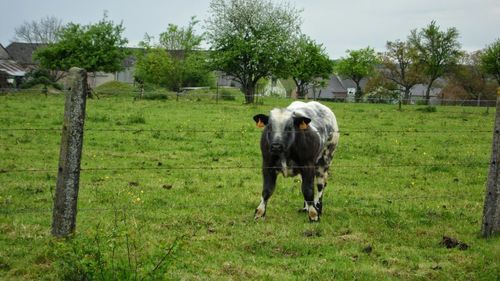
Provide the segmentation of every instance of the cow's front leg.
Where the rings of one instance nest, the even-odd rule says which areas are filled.
[[[255,211],[255,220],[259,219],[260,218],[264,218],[266,213],[267,202],[273,193],[275,189],[276,184],[277,174],[275,170],[271,168],[263,168],[263,187],[261,201]]]
[[[302,192],[304,197],[305,207],[308,214],[309,219],[311,222],[315,222],[319,221],[319,213],[314,203],[314,177],[315,173],[313,168],[308,168],[303,170],[301,174],[302,178]]]

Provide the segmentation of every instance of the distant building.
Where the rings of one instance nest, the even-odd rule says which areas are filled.
[[[131,54],[129,54],[123,61],[123,70],[118,72],[112,73],[97,72],[95,73],[88,73],[88,83],[93,87],[100,85],[107,82],[116,80],[128,83],[133,83],[134,81],[133,76],[136,57],[133,53],[138,48],[128,48]],[[45,44],[17,42],[12,42],[4,49],[2,48],[9,56],[11,60],[16,62],[18,66],[22,68],[25,73],[37,68],[38,68],[38,63],[33,60],[33,52],[39,48],[46,46]]]
[[[26,73],[25,69],[19,64],[13,60],[6,48],[4,48],[0,43],[0,88],[7,88],[18,87],[21,83]]]
[[[332,75],[328,81],[325,87],[313,89],[309,89],[307,97],[313,99],[321,99],[343,101],[350,102],[354,101],[354,96],[356,92],[356,84],[350,79],[343,79],[337,75]],[[410,91],[411,102],[414,103],[425,100],[425,96],[427,85],[423,84],[416,84]],[[442,79],[438,79],[430,92],[430,104],[439,104],[441,101],[441,97],[442,85],[446,83],[446,81]],[[368,79],[363,78],[360,83],[361,88],[364,92]]]
[[[34,69],[38,67],[38,63],[33,60],[33,55],[34,51],[41,47],[46,46],[45,44],[35,43],[11,42],[6,48],[6,49],[12,60],[16,61],[19,64],[27,71]]]
[[[356,84],[352,80],[348,79],[343,79],[337,75],[332,75],[328,81],[325,87],[317,88],[313,89],[309,89],[307,96],[308,98],[317,99],[321,99],[343,101],[354,101],[354,97],[356,90]],[[361,88],[364,89],[367,83],[367,79],[362,79],[360,83]]]

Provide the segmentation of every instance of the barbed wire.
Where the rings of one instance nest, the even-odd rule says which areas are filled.
[[[182,170],[227,170],[234,169],[257,170],[263,169],[263,166],[255,166],[236,165],[232,166],[207,166],[173,167],[167,167],[163,166],[155,167],[83,167],[79,170],[83,172],[88,171],[96,172],[103,171],[130,171],[159,170],[163,171]],[[448,163],[398,163],[376,164],[377,165],[369,164],[364,165],[360,164],[334,164],[330,166],[331,169],[348,168],[361,168],[365,169],[382,168],[413,167],[429,167],[448,166],[467,167],[489,165],[489,162],[458,162],[452,163],[446,162]],[[50,168],[0,168],[0,174],[5,173],[32,172],[52,172],[57,171],[57,168],[48,169]],[[315,166],[286,166],[290,169],[308,169],[315,168]],[[284,167],[278,166],[270,166],[265,169],[273,169],[280,170]]]
[[[355,208],[347,206],[339,206],[339,202],[356,204],[356,209],[379,209],[381,206],[360,206],[359,202],[367,203],[376,202],[381,202],[386,203],[392,206],[397,205],[398,201],[419,200],[430,200],[437,201],[445,199],[448,200],[460,200],[477,201],[471,199],[470,196],[449,195],[421,196],[399,196],[377,197],[373,196],[355,197],[346,197],[340,193],[335,193],[328,197],[323,199],[323,203],[336,208]],[[253,209],[253,203],[257,204],[257,198],[251,202],[243,204],[222,202],[214,203],[199,203],[195,204],[191,203],[187,204],[181,203],[167,204],[161,210],[156,206],[142,205],[135,203],[130,203],[134,206],[124,206],[120,207],[116,206],[108,207],[82,207],[78,208],[78,212],[98,212],[121,211],[145,211],[168,212],[174,209],[204,209],[209,208],[213,209],[228,208],[233,208],[237,205],[241,206],[250,204]],[[5,214],[16,213],[49,213],[53,212],[53,208],[1,208],[0,213]],[[293,204],[293,200],[285,199],[283,205]],[[301,202],[297,201],[298,207]],[[409,208],[411,206],[404,206]]]
[[[263,166],[237,164],[230,166],[188,166],[170,167],[166,164],[159,167],[81,167],[80,172],[98,172],[119,171],[123,172],[134,171],[146,171],[202,170],[207,171],[236,169],[255,170],[261,170]],[[441,166],[456,167],[481,167],[491,164],[486,162],[473,162],[417,163],[413,162],[402,163],[362,164],[334,163],[330,169],[376,169],[410,167],[437,167]],[[150,132],[189,133],[236,133],[240,134],[249,133],[261,133],[261,130],[256,130],[244,128],[240,129],[230,129],[210,130],[187,128],[174,129],[160,128],[86,128],[85,132],[129,132],[133,133]],[[356,207],[346,207],[366,210],[377,209],[381,206],[360,206],[355,202],[366,201],[362,203],[381,202],[394,206],[397,200],[453,200],[457,199],[473,201],[468,197],[448,194],[440,196],[403,196],[377,197],[332,198],[328,201],[352,199]],[[373,130],[373,128],[360,128],[340,131],[341,134],[348,135],[352,133],[373,134],[453,134],[476,133],[493,133],[493,130],[472,129],[450,130],[425,130],[419,129]],[[181,203],[173,204],[166,204],[163,212],[167,212],[173,209],[188,209],[221,208],[234,208],[235,204],[224,202],[209,204],[185,204]],[[9,168],[0,168],[0,174],[13,173],[35,173],[39,172],[56,173],[58,168]],[[52,212],[52,208],[19,208],[15,209],[1,208],[0,214],[23,213],[47,213]],[[7,128],[3,127],[0,131],[34,131],[61,132],[62,128]],[[159,212],[158,206],[142,206],[119,208],[117,210],[138,211],[144,210]],[[117,207],[101,208],[89,208],[78,208],[78,212],[91,212],[96,213],[108,211],[116,211]],[[181,97],[188,96],[192,97],[205,96],[216,97],[216,94],[185,93],[179,94],[168,94],[168,96]],[[311,166],[292,166],[291,169],[314,168]],[[477,100],[463,100],[460,102],[478,102]],[[280,169],[283,167],[268,167],[272,169]],[[497,102],[493,100],[480,102]],[[257,96],[259,99],[268,97]],[[414,204],[407,208],[418,206]],[[455,100],[448,101],[459,102]]]
[[[186,90],[179,92],[157,91],[142,91],[138,89],[123,91],[109,91],[92,89],[93,93],[106,97],[110,96],[112,97],[128,95],[144,96],[161,94],[170,97],[209,97],[220,100],[224,100],[224,93],[208,93],[205,91],[217,91],[217,89],[200,89]],[[403,105],[427,105],[419,103],[425,103],[425,96],[414,96],[408,99],[400,98],[402,99],[387,97],[364,97],[360,99],[356,99],[352,97],[323,97],[319,96],[308,96],[307,100],[315,100],[336,102],[369,103],[375,103],[398,104],[400,100]],[[449,98],[431,97],[430,104],[447,105],[490,106],[495,106],[497,99],[455,99]],[[55,95],[72,92],[71,90],[65,89],[45,92],[41,89],[28,89],[6,88],[0,88],[0,93],[10,93],[14,94],[27,93],[35,93],[51,95]],[[241,93],[231,93],[230,96],[239,96],[244,98],[269,99],[293,99],[290,97],[285,96],[269,95],[269,96],[259,93],[252,96]],[[219,87],[219,91],[226,89],[238,90],[238,88],[232,87]]]
[[[235,133],[239,134],[254,133],[262,133],[262,130],[255,130],[253,128],[231,129],[218,129],[214,130],[194,129],[175,129],[153,128],[85,128],[85,132],[128,132],[132,133],[153,132],[180,133]],[[375,134],[385,133],[390,134],[390,133],[401,134],[452,134],[475,133],[492,133],[493,130],[478,129],[452,130],[436,130],[414,129],[388,130],[375,130],[372,128],[364,128],[362,129],[351,129],[339,131],[337,132],[344,135],[348,135],[352,133]],[[4,128],[0,128],[0,131],[50,131],[61,132],[62,128],[21,128],[17,127],[13,128]],[[295,131],[283,131],[286,132],[297,132]]]

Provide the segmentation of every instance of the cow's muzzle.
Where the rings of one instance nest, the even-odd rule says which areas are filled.
[[[279,153],[283,152],[283,145],[279,143],[272,143],[271,146],[271,152],[274,153]]]

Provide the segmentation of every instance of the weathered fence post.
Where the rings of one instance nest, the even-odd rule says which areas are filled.
[[[80,166],[83,138],[87,89],[87,76],[85,70],[75,67],[70,69],[70,73],[69,77],[71,85],[71,90],[66,97],[64,117],[62,132],[60,153],[58,169],[58,176],[53,210],[52,235],[59,237],[68,235],[74,232],[76,224],[77,202],[79,186]]]
[[[492,154],[489,173],[487,182],[484,206],[482,228],[482,233],[483,237],[489,237],[495,234],[500,234],[500,86],[497,90],[497,95],[496,112],[494,132],[492,150]]]

